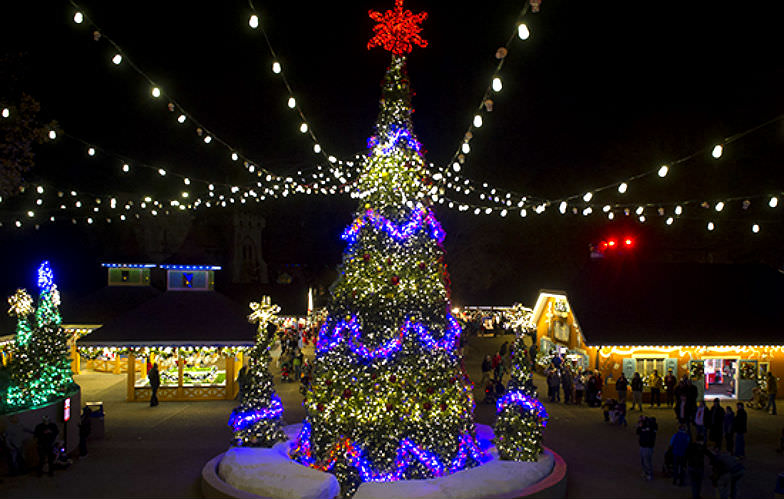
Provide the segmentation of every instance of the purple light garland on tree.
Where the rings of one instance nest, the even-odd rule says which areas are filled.
[[[542,425],[546,427],[548,414],[543,404],[537,399],[529,396],[519,391],[509,391],[497,400],[497,413],[500,413],[507,405],[516,405],[528,411],[533,413],[542,420]]]
[[[445,232],[435,217],[431,210],[423,208],[413,210],[410,220],[404,224],[398,225],[371,209],[366,210],[361,217],[357,218],[350,226],[345,229],[341,236],[342,239],[348,241],[349,245],[356,243],[358,239],[360,230],[368,223],[378,230],[382,230],[389,236],[399,242],[404,241],[412,236],[417,232],[426,224],[430,229],[431,236],[441,244],[445,238]]]
[[[281,417],[284,409],[281,400],[275,392],[271,398],[269,407],[260,410],[240,413],[233,411],[230,417],[229,424],[235,432],[248,428],[260,420],[267,419],[277,419]]]

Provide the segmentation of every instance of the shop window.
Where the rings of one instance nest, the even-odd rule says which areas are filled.
[[[636,371],[644,378],[652,374],[655,369],[661,377],[665,373],[664,368],[665,358],[636,358]]]

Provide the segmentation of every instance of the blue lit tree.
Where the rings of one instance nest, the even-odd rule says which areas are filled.
[[[238,446],[271,447],[277,442],[285,440],[286,436],[282,430],[282,422],[281,418],[283,411],[282,401],[274,391],[273,378],[269,371],[271,356],[269,352],[275,337],[275,315],[281,309],[276,305],[272,305],[268,297],[264,297],[261,302],[251,302],[250,307],[254,312],[247,317],[251,323],[258,323],[255,345],[248,353],[247,378],[241,393],[240,405],[233,411],[228,421],[233,431],[233,444]]]
[[[27,407],[42,404],[65,394],[73,382],[67,333],[61,328],[62,319],[59,312],[60,295],[54,282],[53,274],[48,261],[44,261],[38,269],[38,287],[40,292],[37,309],[33,307],[32,298],[22,288],[9,298],[10,309],[9,314],[17,316],[17,327],[11,369],[11,382],[7,395],[6,402],[9,407]]]
[[[402,9],[402,0],[396,0],[396,10],[370,15],[379,22],[369,46],[382,45],[394,55],[383,82],[380,112],[357,185],[360,205],[353,222],[341,235],[348,244],[328,308],[329,315],[319,333],[312,384],[306,398],[307,417],[292,456],[301,463],[336,474],[344,494],[351,495],[361,482],[427,478],[445,475],[477,464],[485,458],[475,439],[472,387],[461,371],[457,346],[461,327],[450,314],[449,281],[442,243],[445,235],[429,206],[430,181],[420,143],[413,133],[411,95],[405,56],[412,44],[427,45],[418,35],[425,13],[415,15]]]

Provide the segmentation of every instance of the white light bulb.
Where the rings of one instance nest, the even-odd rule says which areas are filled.
[[[614,218],[614,214],[613,212],[609,212],[608,214],[608,218],[609,220],[613,220]]]
[[[212,191],[214,190],[214,186],[213,184],[209,184],[208,187],[209,190]]]
[[[674,211],[675,215],[681,215],[683,211],[683,208],[679,205],[677,206],[676,206]]]
[[[275,61],[272,65],[272,69],[273,73],[277,74],[281,73],[282,68],[279,62]]]
[[[184,198],[188,198],[189,197],[189,193],[187,192],[182,192],[181,196]]]
[[[592,192],[588,192],[584,194],[583,199],[585,202],[589,202],[592,198],[593,195]]]
[[[92,218],[88,218],[87,220],[88,224],[92,224],[93,223],[93,219]]]
[[[778,199],[776,196],[772,196],[769,201],[769,205],[771,208],[775,208],[778,204]]]
[[[164,176],[166,175],[166,173],[165,169],[161,168],[158,171],[159,175]]]
[[[54,130],[50,130],[48,134],[49,139],[52,140],[56,139],[57,135],[55,131]]]
[[[672,225],[674,218],[672,217],[668,217],[666,221],[667,226]]]
[[[458,162],[454,162],[452,166],[452,167],[455,172],[459,172],[461,169],[460,165]]]
[[[10,110],[7,108],[3,108],[1,114],[3,118],[8,118],[10,115]]]
[[[715,211],[720,212],[722,211],[724,207],[724,203],[720,201],[715,206]]]
[[[607,205],[603,206],[603,213],[604,211],[606,213],[610,211],[611,207],[610,205]]]
[[[126,173],[129,172],[130,168],[130,167],[127,163],[122,165],[122,171]]]
[[[190,179],[186,177],[183,180],[184,184],[186,185],[190,185],[191,183]]]
[[[95,154],[95,149],[93,147],[89,147],[87,152],[89,156],[94,156]]]
[[[208,144],[212,141],[212,137],[210,135],[206,135],[203,140],[204,142],[204,143]]]
[[[232,161],[237,161],[239,158],[238,154],[236,152],[232,152],[231,157]]]
[[[716,145],[715,145],[712,151],[712,157],[716,159],[718,159],[722,156],[723,152],[723,146],[720,144]]]
[[[153,87],[151,90],[151,95],[155,98],[159,98],[161,94],[161,91],[159,87]]]
[[[628,187],[627,183],[623,182],[618,187],[618,192],[622,194],[623,194],[627,191]]]
[[[253,29],[257,29],[259,25],[259,19],[257,15],[256,14],[252,14],[249,19],[249,26]]]
[[[464,154],[468,154],[470,151],[470,145],[466,142],[464,142],[461,147],[461,149]]]
[[[562,201],[559,205],[559,211],[561,214],[565,214],[566,212],[567,207],[567,203],[564,201]]]
[[[639,216],[639,221],[642,223],[644,223],[646,219],[647,218],[643,215]]]
[[[640,215],[644,212],[644,208],[641,206],[639,206],[636,210],[636,214],[639,215]]]
[[[307,123],[302,123],[299,128],[299,131],[304,134],[308,132],[308,127]]]
[[[18,219],[15,223],[15,224],[17,228],[21,227],[22,224],[21,223]]]
[[[712,222],[708,222],[707,226],[707,230],[709,231],[713,231],[715,228],[715,224]]]
[[[44,188],[41,186],[37,186],[36,191],[38,192],[36,193],[43,194],[44,192]]]
[[[521,23],[518,27],[518,37],[522,40],[527,40],[530,36],[530,32],[526,24],[525,23]]]
[[[186,117],[184,114],[180,114],[177,120],[180,124],[184,123],[186,121]]]
[[[313,151],[317,154],[319,154],[321,151],[321,146],[318,144],[314,144],[313,149]]]
[[[294,97],[289,97],[289,98],[287,103],[288,107],[292,109],[296,107],[296,101]]]
[[[113,56],[112,61],[115,65],[117,65],[121,64],[122,60],[122,55],[118,53]]]
[[[520,216],[524,218],[527,217],[527,211],[524,209],[523,208],[520,212]]]
[[[658,175],[663,178],[664,177],[668,174],[668,171],[669,169],[667,165],[663,165],[659,168],[658,173]]]
[[[73,19],[76,24],[80,24],[83,22],[84,18],[83,14],[81,12],[77,11],[78,12],[75,12]]]
[[[499,77],[495,77],[492,81],[492,88],[495,92],[499,92],[502,90],[503,86],[501,79]]]
[[[28,211],[27,214],[27,216],[31,218],[34,217],[34,212],[32,211]]]
[[[588,207],[584,209],[582,213],[584,215],[582,216],[587,216],[591,214],[592,212],[592,208],[590,207]]]
[[[477,128],[478,128],[482,127],[483,123],[483,121],[481,115],[475,115],[473,119],[473,126]]]
[[[759,225],[757,224],[753,224],[752,227],[752,232],[755,233],[759,233],[760,229]]]
[[[485,213],[488,214],[488,215],[492,213],[492,208],[489,208],[489,207],[485,209]]]

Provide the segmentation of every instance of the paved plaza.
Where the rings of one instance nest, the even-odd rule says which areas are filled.
[[[54,477],[37,477],[34,473],[19,477],[3,477],[0,494],[5,497],[200,497],[200,472],[204,463],[227,448],[231,435],[226,421],[236,401],[186,402],[164,402],[154,409],[143,403],[125,403],[125,375],[87,373],[76,377],[83,389],[83,401],[104,401],[106,416],[106,434],[104,439],[90,441],[88,458],[76,461],[69,469],[56,472]],[[645,409],[645,413],[657,417],[660,429],[655,450],[654,468],[659,471],[652,482],[641,480],[637,441],[633,427],[638,415],[637,411],[629,413],[630,426],[626,428],[605,424],[600,410],[545,402],[551,418],[545,433],[545,444],[563,456],[568,466],[568,497],[690,497],[690,487],[674,487],[661,473],[666,445],[675,429],[673,413],[667,409]],[[740,486],[740,497],[772,497],[777,474],[784,469],[784,456],[775,452],[784,421],[784,416],[773,416],[749,409],[749,432],[747,442],[746,474]],[[479,362],[485,353],[494,352],[506,338],[473,338],[467,349],[467,366],[473,379],[479,379]],[[278,383],[276,388],[284,401],[286,420],[291,423],[301,422],[304,412],[296,383]],[[481,403],[481,394],[477,390],[476,420],[481,423],[493,424],[495,407]],[[702,497],[714,497],[714,490],[706,479]],[[544,379],[536,377],[540,392],[544,387]]]

